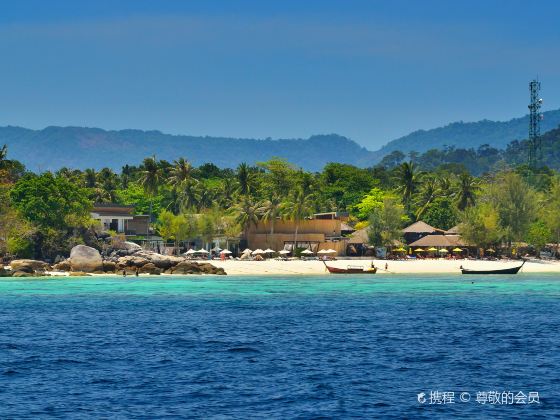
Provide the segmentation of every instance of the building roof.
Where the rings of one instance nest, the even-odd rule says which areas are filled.
[[[411,247],[443,247],[462,246],[466,246],[462,239],[459,235],[428,235],[408,245]]]
[[[98,209],[105,208],[121,208],[134,209],[134,206],[132,205],[126,205],[114,203],[94,203],[93,206],[93,208],[100,208]]]
[[[346,223],[342,222],[340,227],[341,231],[348,232],[353,232],[357,231]]]
[[[367,244],[369,241],[369,236],[367,231],[368,227],[357,230],[351,235],[349,240],[348,243],[351,244]]]
[[[445,234],[453,234],[458,235],[459,233],[459,226],[457,225],[453,227],[446,231],[445,230]]]
[[[418,221],[401,230],[404,233],[425,233],[444,232],[440,229],[438,229],[433,227],[422,221]]]

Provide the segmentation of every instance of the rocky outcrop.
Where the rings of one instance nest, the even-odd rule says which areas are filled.
[[[62,271],[64,272],[71,271],[71,265],[69,260],[64,260],[53,265],[53,270],[58,271]]]
[[[138,269],[138,273],[140,274],[144,274],[157,275],[161,274],[162,270],[154,265],[153,263],[147,263]]]
[[[103,261],[103,271],[106,273],[113,273],[115,272],[117,268],[117,264],[115,262],[109,261]]]
[[[80,277],[91,276],[91,274],[85,272],[79,271],[72,271],[67,275],[74,277]]]
[[[84,272],[89,273],[103,270],[103,262],[100,253],[94,248],[83,245],[76,245],[71,251],[69,261],[73,272]]]
[[[13,271],[17,271],[26,272],[32,274],[36,272],[44,272],[50,269],[50,265],[42,261],[27,259],[22,259],[18,260],[13,260],[10,264],[10,266]]]
[[[209,263],[200,263],[188,261],[183,261],[171,269],[165,272],[171,274],[207,274],[224,275],[226,274],[223,268],[216,267]]]
[[[13,273],[12,270],[8,269],[5,269],[1,264],[0,266],[0,277],[11,277]]]

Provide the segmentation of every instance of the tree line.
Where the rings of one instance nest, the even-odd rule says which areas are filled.
[[[10,159],[5,145],[0,151],[0,254],[52,259],[57,255],[66,255],[73,245],[83,243],[99,247],[98,228],[88,215],[94,202],[134,205],[136,214],[149,214],[155,231],[167,241],[176,243],[197,237],[209,242],[217,235],[230,239],[238,237],[261,220],[268,221],[273,234],[276,219],[295,220],[294,239],[296,243],[300,221],[317,212],[349,212],[350,224],[356,229],[367,229],[372,245],[384,246],[401,239],[400,230],[407,224],[419,219],[444,230],[459,224],[464,238],[471,243],[486,247],[525,241],[541,249],[548,241],[558,241],[560,232],[560,178],[556,171],[545,168],[533,170],[522,165],[506,167],[474,177],[464,166],[443,164],[427,170],[413,161],[383,162],[379,165],[365,169],[346,164],[329,163],[319,172],[304,171],[279,158],[253,165],[241,164],[236,168],[220,168],[210,162],[194,168],[185,157],[171,162],[148,156],[140,165],[125,165],[119,173],[107,168],[99,170],[62,168],[55,172],[34,173],[27,171],[21,163]]]

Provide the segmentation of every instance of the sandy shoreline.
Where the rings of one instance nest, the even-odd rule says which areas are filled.
[[[377,274],[460,274],[460,266],[471,269],[488,270],[513,267],[519,265],[521,261],[494,261],[472,260],[451,260],[441,259],[439,260],[401,260],[397,261],[373,260],[373,264],[379,269]],[[207,262],[224,269],[228,275],[260,276],[275,275],[322,275],[327,274],[324,264],[320,261],[308,261],[294,260],[290,261],[268,260],[263,261],[213,260]],[[526,262],[520,273],[560,273],[560,261],[538,260],[534,259]],[[331,266],[345,268],[349,265],[369,267],[372,260],[339,260],[327,262]],[[68,276],[66,272],[49,272],[55,276]],[[93,276],[121,276],[118,274],[93,274]],[[385,264],[389,265],[386,272]],[[142,278],[149,275],[141,274]]]

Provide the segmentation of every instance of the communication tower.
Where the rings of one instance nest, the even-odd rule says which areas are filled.
[[[533,80],[529,83],[530,97],[530,104],[528,105],[529,111],[529,134],[528,138],[529,144],[529,154],[528,158],[529,162],[529,166],[535,168],[542,157],[540,133],[540,122],[543,118],[543,116],[540,112],[543,100],[539,96],[541,84],[538,80]]]

